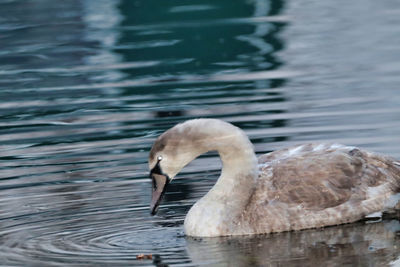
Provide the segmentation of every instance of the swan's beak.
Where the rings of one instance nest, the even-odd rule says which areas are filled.
[[[152,198],[150,208],[151,215],[155,215],[157,213],[159,205],[162,199],[170,179],[165,175],[155,173],[151,173],[150,175],[152,179]]]

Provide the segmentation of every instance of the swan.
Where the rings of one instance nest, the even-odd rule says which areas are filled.
[[[312,143],[300,145],[262,155],[257,159],[252,144],[244,132],[230,123],[215,119],[193,119],[177,125],[165,132],[156,139],[149,153],[149,166],[152,185],[151,214],[155,215],[168,185],[183,167],[200,155],[209,151],[217,151],[222,161],[222,170],[219,178],[210,191],[192,206],[184,221],[185,235],[197,237],[206,237],[261,234],[315,228],[354,222],[369,216],[381,215],[382,212],[393,212],[400,209],[400,162],[389,157],[369,152],[358,148],[337,144]]]

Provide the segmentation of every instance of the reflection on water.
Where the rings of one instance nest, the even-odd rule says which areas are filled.
[[[213,265],[230,266],[347,266],[388,266],[395,263],[400,255],[400,223],[396,221],[389,221],[382,223],[358,223],[313,230],[308,230],[296,232],[288,232],[264,236],[223,238],[210,238],[198,239],[188,238],[187,243],[188,252],[194,262],[199,264],[206,262]]]
[[[209,239],[185,239],[182,224],[189,207],[210,189],[219,174],[220,163],[215,154],[209,154],[193,162],[172,183],[157,217],[149,216],[150,186],[147,167],[147,154],[156,136],[176,123],[195,117],[212,117],[225,119],[244,129],[253,142],[258,154],[301,142],[329,140],[362,147],[400,158],[399,142],[400,122],[399,92],[400,76],[400,27],[400,5],[394,0],[383,2],[370,0],[325,2],[310,0],[301,2],[278,0],[224,1],[86,0],[53,1],[49,0],[0,0],[0,258],[3,265],[93,265],[97,264],[164,265],[235,264],[268,266],[320,264],[343,265],[399,265],[398,244],[398,222],[390,221],[373,224],[356,224],[323,229],[256,237]],[[139,253],[153,254],[153,260],[135,260]]]

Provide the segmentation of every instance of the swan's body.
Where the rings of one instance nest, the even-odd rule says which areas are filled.
[[[334,144],[306,144],[262,155],[257,161],[252,144],[242,130],[226,122],[212,119],[200,119],[187,121],[170,129],[157,139],[150,153],[149,161],[153,182],[152,212],[155,213],[166,186],[184,166],[201,154],[211,150],[218,151],[223,164],[221,176],[211,190],[192,207],[186,217],[184,225],[186,235],[193,236],[220,236],[269,233],[327,226],[357,221],[373,213],[400,209],[400,163],[391,158],[364,151],[357,148]]]

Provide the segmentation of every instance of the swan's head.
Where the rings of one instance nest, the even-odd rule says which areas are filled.
[[[157,138],[149,154],[149,162],[150,176],[152,180],[152,199],[150,209],[153,216],[157,211],[158,207],[168,185],[184,166],[201,154],[207,152],[215,141],[213,137],[215,133],[210,129],[215,129],[217,125],[224,124],[228,124],[221,121],[210,119],[200,119],[196,120],[190,120],[175,126],[167,131]]]

